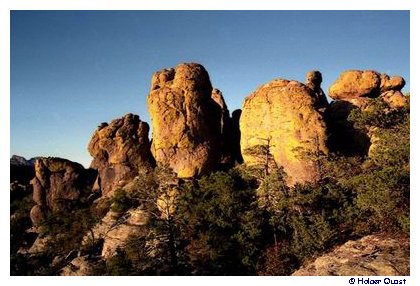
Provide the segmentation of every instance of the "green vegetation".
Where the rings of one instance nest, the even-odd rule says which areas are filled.
[[[226,171],[219,171],[200,178],[184,181],[180,180],[167,168],[159,166],[153,171],[141,172],[135,180],[120,190],[108,202],[90,208],[86,206],[72,206],[49,215],[42,225],[43,235],[54,238],[49,242],[47,254],[30,259],[18,254],[12,257],[12,265],[20,265],[11,273],[34,274],[29,269],[41,264],[36,274],[56,274],[47,266],[55,255],[65,255],[71,251],[80,249],[80,241],[89,230],[109,209],[121,215],[131,208],[140,208],[149,214],[149,221],[139,235],[132,235],[115,255],[91,271],[96,275],[289,275],[306,261],[351,238],[378,232],[409,234],[410,227],[409,212],[409,187],[410,181],[409,148],[409,108],[388,110],[380,100],[373,102],[364,113],[354,108],[349,118],[356,130],[370,133],[372,141],[368,157],[354,156],[348,157],[336,154],[315,154],[321,175],[318,183],[287,186],[285,172],[274,162],[267,146],[259,146],[249,151],[261,159],[251,167],[240,165]],[[31,203],[26,199],[11,206],[17,210],[16,220],[20,221],[21,214],[29,212]],[[12,236],[19,231],[15,222],[12,226]]]
[[[350,117],[356,126],[366,126],[373,134],[375,139],[372,144],[369,158],[364,161],[358,173],[343,182],[357,191],[356,205],[360,211],[360,215],[364,217],[368,226],[367,230],[390,231],[397,231],[402,230],[408,234],[409,230],[409,197],[410,175],[410,133],[409,106],[399,109],[387,110],[379,100],[372,104],[367,112],[361,112],[355,109]]]
[[[132,201],[127,193],[123,190],[117,190],[111,201],[111,205],[110,210],[111,210],[117,213],[123,213],[129,209],[132,205]]]
[[[350,116],[351,123],[359,130],[375,132],[369,157],[347,157],[334,154],[316,154],[321,174],[320,183],[287,187],[283,170],[274,163],[266,145],[248,151],[261,159],[251,167],[239,166],[227,172],[216,172],[204,177],[175,186],[178,194],[173,212],[168,216],[155,216],[150,222],[149,228],[155,237],[164,237],[164,243],[155,244],[159,259],[152,255],[142,261],[144,267],[137,268],[137,274],[180,274],[213,275],[255,274],[266,275],[289,275],[305,261],[328,250],[335,245],[354,237],[377,232],[409,232],[409,109],[387,110],[381,101],[374,101],[365,113],[355,108]],[[149,194],[159,189],[162,195],[162,182],[167,182],[171,179],[159,180],[155,174],[155,179],[150,185]],[[144,246],[153,236],[145,236]],[[154,211],[159,214],[159,209],[155,207]],[[141,183],[143,190],[147,184]]]

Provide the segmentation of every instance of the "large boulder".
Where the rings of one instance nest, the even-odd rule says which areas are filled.
[[[153,76],[151,90],[147,98],[149,112],[151,116],[153,135],[151,150],[154,157],[158,163],[171,167],[180,178],[193,177],[213,170],[220,159],[220,150],[222,113],[220,105],[212,99],[212,86],[207,72],[202,65],[193,63],[179,64],[175,69],[166,69],[156,72]]]
[[[40,158],[35,161],[35,176],[31,182],[33,189],[33,199],[36,204],[30,212],[31,218],[34,225],[38,225],[47,211],[57,211],[61,210],[69,203],[80,200],[82,196],[89,195],[94,178],[94,172],[85,169],[82,165],[65,159],[49,157],[47,158]]]
[[[302,267],[291,275],[296,276],[328,276],[332,275],[345,276],[392,276],[396,275],[401,276],[406,276],[410,274],[410,259],[409,242],[408,238],[399,238],[399,239],[378,235],[370,235],[357,240],[351,240],[329,252],[317,258],[312,262]]]
[[[342,100],[350,102],[358,107],[364,107],[368,102],[370,98],[375,98],[386,95],[386,99],[390,102],[391,107],[399,107],[404,99],[401,90],[405,84],[405,80],[399,76],[395,76],[391,77],[385,74],[381,74],[372,70],[350,70],[342,73],[329,89],[329,96],[335,100]],[[393,101],[388,99],[395,94],[398,99],[394,100],[398,103],[394,106]]]
[[[140,120],[138,115],[127,114],[123,117],[114,120],[110,123],[102,123],[94,133],[87,149],[93,158],[91,165],[92,168],[98,171],[98,176],[93,189],[101,191],[103,195],[108,196],[112,195],[115,190],[122,186],[137,175],[140,168],[150,168],[154,163],[150,150],[150,142],[148,137],[149,127],[147,123]]]
[[[356,98],[363,97],[377,97],[379,94],[381,82],[380,74],[374,71],[370,70],[363,71],[357,70],[348,70],[350,71],[343,72],[337,80],[333,84],[329,89],[329,95],[332,99],[339,100],[343,100]]]
[[[405,106],[408,102],[408,98],[402,94],[401,90],[404,86],[405,82],[403,78],[399,76],[393,76],[393,77],[370,70],[350,70],[342,73],[329,89],[329,96],[335,100],[331,103],[326,112],[326,117],[330,135],[329,140],[329,146],[331,151],[339,152],[345,155],[358,155],[367,156],[371,145],[372,137],[373,133],[369,131],[369,127],[363,128],[355,128],[348,118],[353,109],[358,108],[363,112],[367,110],[374,99],[381,100],[387,104],[389,108],[400,108]]]
[[[240,119],[241,145],[242,156],[246,164],[252,164],[259,160],[250,150],[255,146],[268,145],[271,154],[278,165],[283,167],[288,176],[289,184],[308,182],[315,182],[319,176],[315,157],[322,152],[327,154],[326,141],[326,128],[322,117],[315,107],[316,101],[312,90],[305,85],[296,81],[276,79],[260,87],[252,94],[245,99]]]
[[[383,92],[381,95],[382,100],[388,104],[391,108],[399,108],[403,107],[407,105],[408,101],[407,97],[403,95],[401,91],[395,90],[388,90],[390,91]]]

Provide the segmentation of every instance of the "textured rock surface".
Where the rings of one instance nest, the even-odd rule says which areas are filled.
[[[49,242],[53,239],[51,236],[47,236],[41,237],[43,236],[38,235],[33,243],[30,247],[29,249],[21,249],[21,253],[36,254],[42,253],[47,251]]]
[[[96,241],[103,240],[102,255],[105,259],[115,254],[118,247],[123,248],[123,247],[127,240],[132,235],[138,235],[142,231],[148,220],[148,215],[143,211],[139,209],[132,209],[121,216],[111,211],[109,211],[101,221],[93,229],[94,238]],[[92,240],[92,236],[90,232],[84,239],[84,244],[90,243]]]
[[[175,69],[164,69],[153,74],[151,90],[148,96],[148,107],[152,121],[153,137],[151,150],[157,162],[165,165],[169,165],[179,177],[192,177],[212,170],[219,161],[220,156],[221,124],[222,113],[219,105],[212,98],[212,86],[207,71],[199,64],[179,64]]]
[[[148,136],[149,131],[149,127],[147,123],[141,121],[137,115],[128,114],[121,118],[113,120],[110,124],[102,123],[95,132],[89,144],[88,148],[89,152],[94,159],[91,164],[91,168],[96,169],[98,174],[94,189],[100,189],[103,195],[111,195],[118,187],[122,186],[129,180],[134,178],[138,173],[139,168],[153,166],[153,159],[150,150],[150,144]]]
[[[37,226],[45,217],[46,215],[46,211],[44,206],[38,205],[36,205],[32,207],[30,211],[30,217],[33,224],[33,225]]]
[[[344,100],[357,98],[362,97],[377,97],[379,94],[381,82],[381,78],[380,74],[374,71],[368,70],[364,71],[356,70],[344,71],[337,80],[333,84],[329,89],[329,95],[332,99],[339,100]]]
[[[234,156],[234,148],[235,143],[239,144],[239,140],[235,142],[234,137],[233,122],[226,104],[221,91],[217,89],[213,89],[212,94],[212,99],[220,106],[221,110],[221,119],[220,124],[221,140],[220,151],[221,155],[220,162],[226,165],[232,165],[235,159]]]
[[[34,225],[38,225],[40,221],[44,216],[46,211],[57,211],[65,204],[70,201],[77,201],[84,195],[88,194],[94,179],[94,173],[88,170],[84,169],[82,165],[65,159],[48,157],[50,158],[40,158],[36,160],[35,167],[35,176],[31,182],[33,189],[33,199],[37,205],[31,210],[31,219]]]
[[[69,262],[63,269],[62,267],[60,275],[63,276],[84,276],[91,275],[92,269],[92,264],[88,259],[87,257],[82,256],[74,258],[71,262]]]
[[[408,239],[397,239],[375,235],[371,235],[355,241],[349,241],[331,252],[321,256],[311,263],[301,268],[292,275],[297,276],[318,276],[329,275],[352,276],[373,276],[371,275],[384,276],[401,275],[403,276],[410,275],[410,258],[409,243]]]
[[[391,91],[387,91],[381,94],[381,98],[392,108],[400,108],[406,105],[407,103],[407,97],[403,95],[400,91],[390,90]]]
[[[381,77],[381,82],[380,89],[381,93],[387,91],[394,90],[398,91],[402,89],[405,85],[405,80],[400,76],[395,76],[389,77],[389,76],[385,74],[381,74],[380,79]]]
[[[312,90],[300,82],[277,79],[262,86],[245,99],[240,119],[241,141],[242,155],[246,164],[253,164],[255,160],[254,156],[247,155],[247,149],[258,145],[267,145],[267,140],[270,139],[270,152],[278,165],[283,166],[285,171],[288,175],[290,184],[307,181],[311,182],[316,181],[318,177],[316,165],[312,158],[302,157],[309,153],[316,153],[321,151],[327,153],[326,143],[326,129],[321,115],[314,107],[315,102]]]
[[[347,119],[352,109],[359,108],[364,112],[374,98],[378,98],[387,103],[390,108],[400,108],[406,105],[408,100],[401,92],[405,84],[404,78],[397,76],[389,77],[388,75],[369,70],[365,71],[355,70],[343,72],[333,85],[329,88],[329,96],[335,100],[328,108],[326,112],[327,124],[330,132],[329,145],[331,151],[337,151],[346,155],[368,155],[372,140],[371,135],[374,133],[370,132],[367,127],[365,131],[355,129],[353,124]]]
[[[221,91],[218,89],[213,89],[212,92],[211,97],[219,106],[221,110],[221,130],[223,133],[223,128],[224,128],[229,118],[229,111]]]
[[[318,71],[311,71],[306,74],[306,86],[308,86],[313,92],[314,97],[315,95],[315,99],[314,106],[319,109],[324,109],[328,106],[328,102],[325,94],[321,87],[322,79],[322,74]]]
[[[396,96],[401,98],[398,101],[404,100],[399,95],[402,95],[400,92],[405,85],[405,81],[402,77],[398,76],[389,77],[388,75],[379,73],[375,71],[369,70],[362,71],[360,70],[350,70],[342,73],[329,89],[329,95],[332,99],[339,100],[344,100],[350,102],[356,106],[363,107],[368,102],[368,98],[376,98],[386,93],[390,91],[398,92],[400,93]],[[391,95],[388,93],[388,99]]]

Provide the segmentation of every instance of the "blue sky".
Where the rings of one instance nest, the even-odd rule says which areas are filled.
[[[409,91],[409,11],[403,11],[164,11],[12,11],[11,16],[11,147],[10,154],[18,154],[29,158],[35,156],[60,156],[89,166],[91,159],[87,151],[87,145],[97,125],[121,116],[129,112],[139,114],[141,119],[150,122],[146,104],[152,73],[160,69],[174,66],[182,62],[200,62],[208,70],[213,86],[222,90],[230,111],[241,107],[243,99],[259,86],[277,77],[304,81],[306,72],[315,69],[321,70],[324,78],[323,87],[325,92],[342,71],[350,69],[373,69],[393,75],[402,75],[407,81],[405,91]]]

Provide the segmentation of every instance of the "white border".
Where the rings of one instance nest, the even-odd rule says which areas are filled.
[[[197,284],[213,286],[217,283],[254,285],[260,283],[271,285],[348,285],[348,277],[205,277],[190,277],[186,278],[178,277],[87,277],[67,277],[63,278],[55,277],[10,277],[9,240],[10,227],[9,222],[9,161],[10,139],[10,10],[411,10],[410,51],[420,51],[418,39],[420,23],[419,18],[418,0],[406,0],[402,1],[388,0],[353,0],[349,1],[335,0],[296,0],[288,2],[279,0],[215,0],[211,1],[173,0],[157,0],[153,1],[129,0],[112,1],[108,0],[86,0],[82,1],[72,0],[2,0],[0,4],[1,8],[0,17],[1,52],[0,57],[1,78],[0,85],[1,98],[0,107],[1,146],[0,150],[1,168],[0,186],[3,193],[1,212],[1,220],[3,232],[1,239],[2,250],[1,265],[1,271],[4,285],[16,285],[16,283],[33,283],[45,285],[60,283],[62,285],[73,285],[78,282],[84,285],[95,283],[104,283],[109,285],[126,283],[159,284],[165,285],[182,284]],[[415,242],[419,241],[418,226],[419,209],[417,205],[418,201],[419,181],[418,167],[420,153],[415,152],[418,147],[419,121],[419,112],[415,112],[419,106],[418,77],[419,71],[415,68],[410,70],[410,92],[414,95],[411,99],[411,142],[412,146],[411,159],[411,242],[411,274],[406,285],[419,285],[419,258],[414,254],[420,251]],[[412,66],[418,67],[420,63],[418,53],[410,52],[410,62]]]
[[[162,0],[144,1],[122,0],[117,1],[111,0],[43,0],[14,0],[5,0],[7,9],[16,10],[97,10],[165,10],[410,10],[413,6],[414,1],[407,1],[383,0],[379,1],[373,0],[356,0],[348,1],[326,0],[319,0],[315,1],[309,0],[280,1],[266,0],[222,0],[204,0],[200,1],[184,0]]]

